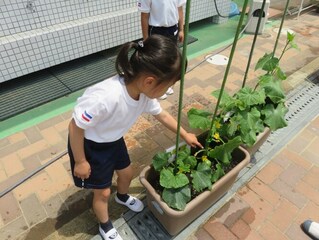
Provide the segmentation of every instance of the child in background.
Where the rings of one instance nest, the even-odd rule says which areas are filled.
[[[175,43],[184,41],[184,20],[183,7],[187,0],[167,0],[163,1],[153,0],[138,0],[138,9],[141,13],[141,25],[143,37],[144,41],[150,36],[154,34],[158,34],[166,36],[172,39]],[[174,92],[172,88],[168,88],[167,92],[158,99],[162,100],[167,98],[167,95],[173,94]]]
[[[123,45],[119,52],[116,62],[117,75],[88,88],[78,100],[73,113],[73,117],[69,125],[69,137],[68,148],[74,182],[76,186],[84,188],[93,189],[93,209],[99,221],[99,231],[104,240],[112,239],[117,240],[122,239],[110,221],[108,211],[108,202],[111,193],[112,177],[115,170],[117,174],[117,191],[115,197],[116,202],[126,206],[133,211],[138,212],[143,210],[143,203],[137,198],[128,195],[129,186],[133,176],[133,172],[125,143],[123,137],[143,112],[149,113],[170,130],[177,132],[177,122],[171,115],[162,109],[157,99],[165,93],[170,86],[180,79],[180,73],[182,62],[182,56],[176,44],[168,38],[158,35],[152,35],[143,42],[136,43],[130,42]],[[194,147],[202,147],[194,134],[187,132],[181,127],[180,134],[187,144]],[[129,54],[133,49],[133,55]]]

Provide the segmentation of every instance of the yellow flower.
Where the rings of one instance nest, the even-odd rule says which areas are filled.
[[[207,161],[208,159],[206,155],[202,156],[202,161]]]
[[[215,133],[213,136],[216,140],[220,140],[220,136],[219,133]]]
[[[217,129],[221,128],[221,124],[217,121],[215,121],[215,125],[216,129]]]

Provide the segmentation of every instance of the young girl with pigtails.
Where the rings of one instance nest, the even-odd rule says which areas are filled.
[[[69,125],[69,133],[68,150],[74,182],[77,187],[93,189],[93,209],[99,222],[99,231],[103,239],[107,240],[111,239],[116,240],[122,239],[110,221],[108,211],[108,203],[111,193],[112,177],[115,170],[117,176],[117,191],[115,195],[116,202],[126,206],[133,211],[138,212],[142,211],[144,207],[142,202],[138,198],[128,195],[129,188],[133,175],[130,159],[123,137],[141,114],[146,113],[151,114],[168,129],[177,132],[177,122],[170,114],[162,109],[157,99],[165,93],[167,89],[180,79],[182,60],[181,52],[173,41],[160,35],[152,35],[143,42],[128,42],[121,47],[116,60],[116,69],[118,74],[88,88],[78,100],[73,112],[72,119]],[[194,134],[186,132],[182,127],[180,133],[181,138],[189,145],[193,147],[202,147]]]

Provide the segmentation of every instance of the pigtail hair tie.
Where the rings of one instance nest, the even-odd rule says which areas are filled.
[[[142,40],[141,40],[139,41],[138,42],[138,49],[145,47],[144,46],[144,44]]]

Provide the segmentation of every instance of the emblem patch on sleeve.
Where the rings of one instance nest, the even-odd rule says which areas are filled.
[[[86,121],[86,122],[90,122],[91,121],[93,117],[89,114],[88,114],[86,110],[85,110],[83,114],[82,112],[82,119]]]

